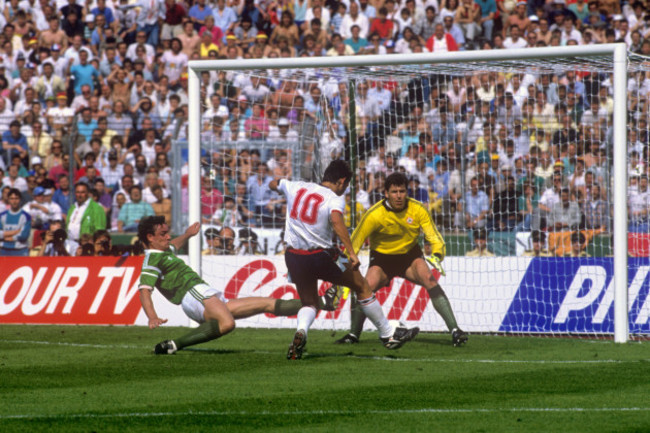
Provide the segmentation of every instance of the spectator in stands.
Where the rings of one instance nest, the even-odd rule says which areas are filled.
[[[505,231],[512,231],[516,226],[520,219],[518,198],[517,196],[515,180],[513,176],[508,176],[506,179],[506,189],[495,196],[492,208],[493,215],[492,230],[504,232]]]
[[[466,194],[464,202],[465,210],[465,224],[466,228],[470,229],[485,228],[487,223],[487,216],[490,211],[490,205],[488,195],[483,191],[479,190],[479,181],[477,177],[473,177],[470,182],[470,191]]]
[[[19,166],[14,164],[13,164],[8,167],[6,176],[2,180],[2,185],[7,186],[18,189],[22,193],[26,192],[28,188],[27,183],[25,178],[19,176]]]
[[[480,228],[473,231],[473,238],[475,245],[475,249],[470,251],[465,254],[466,257],[495,257],[494,253],[488,250],[487,245],[488,232],[484,229]]]
[[[102,206],[94,201],[89,194],[90,192],[87,184],[80,182],[75,185],[75,202],[70,207],[66,218],[68,235],[72,240],[79,241],[82,235],[87,234],[91,235],[96,231],[102,229],[106,229],[106,215]]]
[[[491,41],[494,27],[494,20],[497,13],[496,0],[475,0],[475,3],[479,5],[481,11],[479,20],[478,21],[482,28],[484,37],[487,41]]]
[[[106,189],[105,180],[101,177],[96,177],[94,183],[94,191],[97,196],[95,199],[104,209],[107,215],[107,220],[112,206],[112,197],[110,193]]]
[[[203,176],[202,179],[201,204],[201,215],[203,223],[209,223],[212,216],[217,209],[220,208],[223,202],[223,193],[214,187],[213,179],[207,176]]]
[[[610,211],[608,203],[602,199],[602,194],[600,185],[594,184],[591,189],[588,199],[584,201],[582,212],[583,212],[585,223],[585,228],[590,229],[608,231],[610,226]],[[631,196],[628,201],[632,200]]]
[[[21,132],[21,124],[19,120],[15,120],[10,123],[9,130],[2,133],[2,146],[5,157],[5,165],[9,165],[13,156],[18,154],[23,161],[28,161],[29,149],[27,139]]]
[[[565,187],[561,189],[560,196],[560,203],[554,205],[550,212],[549,221],[549,228],[556,231],[574,230],[577,229],[581,221],[581,213],[580,208],[577,202],[571,200],[570,189]]]
[[[480,21],[481,15],[481,9],[479,5],[472,0],[462,0],[460,5],[456,8],[456,19],[462,30],[466,41],[471,48],[476,48],[474,43],[477,36],[481,31]],[[449,0],[450,3],[456,0]]]
[[[92,239],[94,247],[94,256],[112,256],[112,239],[110,233],[106,230],[97,230],[93,235]]]
[[[159,185],[154,185],[151,189],[153,195],[155,199],[155,202],[150,203],[153,209],[155,214],[160,216],[164,216],[167,224],[171,224],[172,214],[171,216],[172,207],[172,203],[171,199],[165,197],[163,192],[163,188]]]
[[[253,103],[253,115],[244,122],[244,128],[246,133],[246,137],[251,140],[265,140],[269,133],[269,122],[267,118],[263,116],[263,105],[260,101]]]
[[[510,28],[510,36],[506,37],[503,42],[503,46],[508,49],[519,49],[527,47],[528,44],[526,39],[522,37],[523,33],[521,29],[518,25],[512,25]]]
[[[54,192],[52,197],[52,201],[57,204],[58,204],[64,217],[67,215],[69,207],[70,185],[69,179],[66,173],[61,173],[58,177],[58,187]]]
[[[585,250],[587,244],[585,235],[582,232],[576,231],[571,234],[571,248],[569,252],[565,253],[565,257],[589,257]]]
[[[62,220],[62,215],[61,208],[55,203],[51,202],[52,190],[38,185],[33,192],[33,199],[23,206],[23,210],[31,216],[32,224],[32,228],[37,230],[48,229],[51,220]],[[50,198],[46,199],[46,194]]]
[[[426,48],[431,52],[446,52],[457,51],[459,50],[459,46],[457,42],[450,33],[446,33],[444,26],[441,24],[436,24],[434,34],[430,38],[426,40]]]
[[[132,232],[137,231],[137,226],[140,220],[145,217],[154,215],[153,209],[149,203],[142,201],[142,193],[139,186],[132,186],[130,190],[130,202],[124,204],[120,211],[118,218],[118,232]]]
[[[156,185],[160,186],[158,174],[154,171],[146,173],[144,184],[144,188],[142,192],[143,200],[148,203],[151,204],[157,201],[157,199],[153,193],[153,189]],[[169,197],[168,191],[163,190],[163,197]]]
[[[204,235],[206,240],[207,248],[202,250],[202,255],[216,255],[221,254],[221,240],[219,234],[219,230],[215,228],[211,227],[205,231]]]
[[[249,228],[244,228],[239,230],[238,234],[239,242],[240,242],[236,253],[238,255],[249,255],[262,254],[264,253],[261,248],[258,242],[258,235],[254,231]]]
[[[79,52],[79,64],[73,64],[70,68],[70,77],[74,77],[74,89],[76,94],[81,94],[82,90],[82,86],[87,85],[90,87],[91,92],[93,92],[95,80],[99,79],[100,75],[98,70],[89,62],[89,58],[90,54],[86,48],[82,48]]]
[[[523,256],[528,257],[551,257],[552,253],[546,248],[546,233],[538,230],[534,230],[531,234],[532,248],[524,251]]]
[[[0,213],[10,208],[9,202],[8,199],[8,193],[12,188],[8,186],[6,186],[0,185]],[[2,171],[0,168],[0,175],[2,175]]]
[[[235,244],[235,233],[233,229],[229,227],[223,227],[219,232],[219,241],[217,249],[219,255],[236,255]]]
[[[421,187],[420,178],[416,175],[414,175],[409,178],[409,183],[407,191],[407,195],[412,198],[422,203],[427,207],[429,202],[429,194],[427,189]]]
[[[560,205],[560,194],[562,190],[562,173],[557,172],[553,174],[553,185],[545,190],[542,196],[539,200],[539,208],[542,212],[542,216],[546,218],[550,218],[551,212],[554,208]],[[550,221],[546,221],[550,225]]]
[[[351,2],[349,5],[349,13],[345,14],[341,20],[339,32],[344,40],[350,38],[352,35],[352,27],[356,24],[359,28],[359,36],[362,38],[366,38],[370,27],[368,17],[359,13],[359,5],[355,2]]]
[[[29,252],[28,241],[31,229],[31,216],[21,209],[22,194],[17,188],[10,188],[7,195],[8,199],[9,208],[0,214],[0,255],[5,256],[28,256]]]
[[[450,34],[458,46],[459,50],[465,50],[466,41],[462,29],[458,25],[454,23],[454,16],[448,15],[443,18],[444,30],[446,34]]]
[[[521,185],[522,193],[518,198],[518,209],[520,217],[520,222],[515,230],[520,231],[531,231],[534,222],[536,227],[539,228],[539,221],[533,221],[535,218],[539,219],[539,196],[537,192],[537,189],[534,183],[527,181]]]
[[[64,222],[61,220],[55,220],[51,222],[48,230],[42,234],[43,238],[40,248],[37,255],[40,256],[73,256],[78,248],[78,244],[68,238]]]
[[[632,192],[628,194],[628,209],[630,221],[630,231],[644,233],[649,231],[648,217],[650,210],[650,192],[648,189],[648,175],[641,175],[638,180],[638,185],[636,191],[632,190]]]
[[[234,197],[226,196],[224,200],[223,208],[217,209],[212,218],[211,222],[219,227],[233,227],[240,226],[245,224],[237,208]]]

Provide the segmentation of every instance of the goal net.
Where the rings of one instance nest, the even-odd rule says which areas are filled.
[[[460,327],[469,332],[556,335],[613,336],[618,315],[617,341],[625,341],[627,334],[649,334],[650,303],[647,280],[649,247],[647,177],[649,132],[650,66],[641,59],[621,56],[614,62],[614,44],[607,49],[531,49],[512,52],[455,53],[448,55],[374,56],[349,58],[261,59],[240,61],[190,62],[191,81],[190,144],[200,143],[200,150],[190,151],[190,219],[203,221],[202,242],[191,245],[190,259],[210,284],[225,291],[226,298],[241,296],[298,297],[286,274],[282,239],[287,202],[267,187],[272,178],[318,181],[331,159],[349,160],[355,174],[346,198],[346,221],[351,231],[367,208],[384,198],[383,183],[386,175],[399,170],[409,176],[408,196],[425,203],[446,243],[445,271],[440,283],[450,300]],[[397,277],[377,293],[388,318],[419,326],[426,331],[448,331],[423,289]],[[351,299],[348,295],[334,313],[320,312],[315,327],[349,329]],[[294,327],[294,318],[252,317],[243,326]],[[368,250],[366,246],[360,254],[366,271]],[[422,239],[421,247],[426,253],[429,247]]]

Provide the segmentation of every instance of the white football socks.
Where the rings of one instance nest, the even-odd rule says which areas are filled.
[[[297,315],[298,323],[297,330],[304,330],[306,336],[310,327],[314,321],[316,316],[317,311],[314,307],[308,306],[304,306],[298,311]]]
[[[390,338],[393,334],[393,330],[385,316],[382,307],[373,294],[372,297],[359,301],[359,304],[363,312],[378,329],[381,338]]]

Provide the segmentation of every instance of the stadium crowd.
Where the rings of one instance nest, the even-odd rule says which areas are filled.
[[[163,215],[171,223],[172,144],[188,137],[188,60],[358,55],[504,49],[625,42],[630,52],[650,57],[650,2],[612,0],[425,0],[199,0],[187,2],[174,0],[0,0],[0,129],[2,133],[0,223],[0,255],[32,254],[51,255],[108,254],[112,233],[133,232],[144,215]],[[410,176],[409,195],[428,204],[442,230],[501,232],[585,232],[586,240],[610,229],[613,86],[610,75],[569,70],[559,74],[549,70],[536,74],[524,70],[507,73],[480,72],[465,75],[429,74],[405,83],[366,79],[356,84],[356,124],[360,161],[356,201],[348,199],[348,217],[359,216],[382,197],[385,174],[401,169]],[[314,181],[318,159],[350,158],[349,98],[344,77],[325,71],[288,70],[252,74],[204,72],[201,76],[204,111],[202,141],[241,143],[237,152],[217,150],[204,153],[205,174],[202,179],[202,223],[216,227],[207,234],[207,253],[232,254],[235,228],[248,230],[238,235],[254,246],[252,228],[282,226],[284,200],[268,188],[272,178],[294,176]],[[648,232],[650,201],[648,190],[650,68],[628,76],[631,230]],[[262,143],[301,143],[300,166],[292,165],[292,150]],[[174,202],[186,205],[185,196]]]

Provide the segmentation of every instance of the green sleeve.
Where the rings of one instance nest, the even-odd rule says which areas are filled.
[[[93,216],[93,220],[96,224],[95,230],[101,230],[106,229],[106,214],[103,207],[97,202],[93,202],[94,206],[93,205],[95,215]]]

